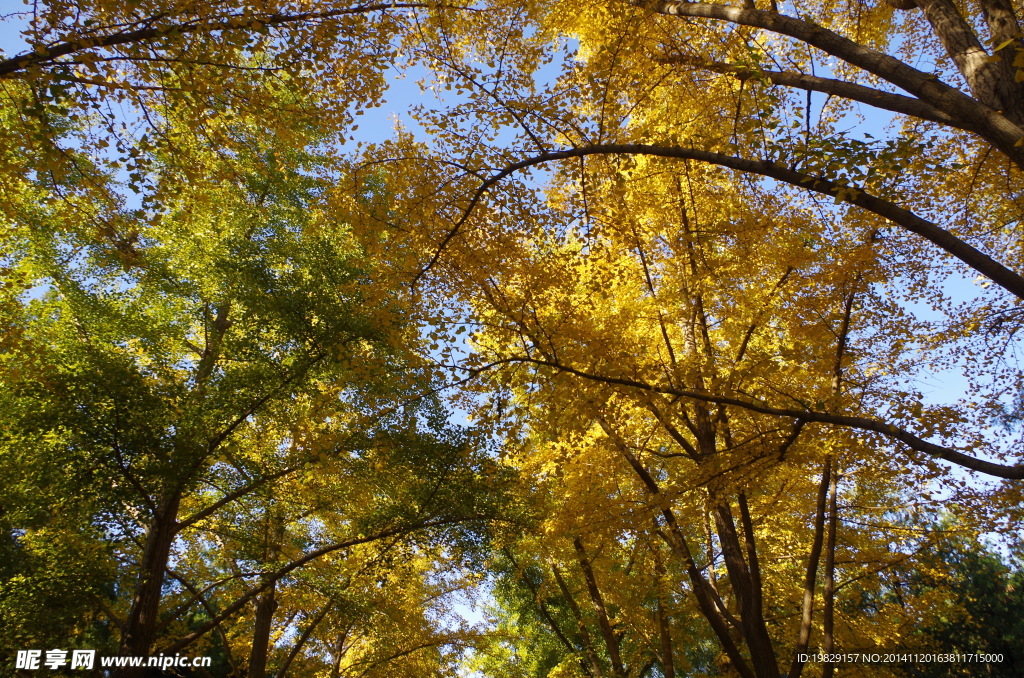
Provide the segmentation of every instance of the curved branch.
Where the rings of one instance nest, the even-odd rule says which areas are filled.
[[[915,98],[888,92],[846,81],[787,71],[765,71],[753,68],[680,55],[658,58],[660,63],[689,65],[702,69],[732,76],[738,80],[765,79],[776,85],[823,93],[859,102],[874,107],[976,133],[976,128],[927,103]]]
[[[491,368],[507,364],[524,363],[547,367],[594,382],[633,388],[650,392],[672,395],[702,402],[733,406],[758,413],[789,418],[799,421],[821,423],[877,433],[899,441],[916,451],[980,473],[1010,480],[1024,480],[1024,464],[1006,465],[981,460],[953,449],[929,442],[908,431],[886,422],[864,417],[782,408],[729,396],[715,394],[707,391],[684,389],[647,383],[627,378],[596,375],[548,360],[520,356],[498,360],[473,370],[474,375]]]
[[[413,280],[413,285],[435,265],[443,251],[465,224],[486,193],[503,179],[521,170],[548,162],[592,155],[645,155],[669,158],[695,160],[766,177],[801,188],[826,195],[870,211],[911,232],[923,237],[1018,298],[1024,301],[1024,277],[1009,269],[982,252],[938,226],[893,203],[865,192],[855,187],[841,185],[829,179],[815,176],[769,161],[747,159],[691,148],[642,144],[599,144],[590,146],[545,153],[511,164],[484,181],[478,188],[460,217],[442,240],[431,259]]]
[[[999,112],[983,104],[957,89],[940,81],[936,76],[918,70],[893,57],[860,44],[848,38],[809,21],[772,12],[706,3],[681,2],[674,0],[629,0],[630,4],[664,15],[714,19],[756,28],[760,28],[796,39],[877,76],[906,91],[939,110],[947,112],[972,128],[1010,158],[1020,167],[1024,168],[1024,146],[1017,145],[1024,136],[1024,129]]]
[[[211,33],[233,31],[255,30],[254,23],[268,27],[281,26],[308,21],[330,19],[348,15],[359,14],[398,9],[416,9],[439,6],[426,3],[376,3],[327,11],[292,14],[234,14],[222,19],[174,24],[113,33],[105,36],[70,39],[45,47],[0,61],[0,78],[11,76],[32,67],[52,63],[61,57],[93,49],[145,42],[167,36],[201,32]],[[466,7],[453,7],[457,9],[471,9]]]

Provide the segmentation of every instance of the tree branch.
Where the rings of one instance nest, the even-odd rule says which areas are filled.
[[[743,625],[730,614],[715,590],[703,576],[694,559],[688,544],[671,508],[666,501],[657,482],[632,453],[624,442],[603,417],[598,417],[598,422],[640,479],[649,495],[661,505],[661,515],[669,529],[670,534],[658,531],[675,556],[683,562],[691,583],[691,588],[702,614],[709,623],[736,671],[744,678],[754,678],[754,673],[738,649],[727,625],[727,621],[736,629]]]
[[[809,644],[812,628],[813,608],[818,569],[824,537],[827,495],[832,472],[832,456],[826,455],[817,495],[813,537],[806,570],[801,615],[801,621],[795,655],[787,678],[799,678],[805,663],[803,657]]]
[[[335,603],[335,599],[332,595],[320,610],[307,625],[291,649],[275,675],[275,678],[284,678],[287,674],[289,668],[292,663],[304,646],[315,629],[325,617]]]
[[[804,410],[795,410],[776,407],[735,397],[720,395],[705,391],[689,390],[647,383],[628,378],[597,375],[551,361],[521,356],[502,359],[473,370],[475,374],[491,368],[514,363],[527,363],[547,367],[595,382],[628,387],[652,392],[678,396],[703,402],[730,405],[758,413],[873,432],[899,441],[916,451],[980,473],[1006,479],[1017,480],[1024,479],[1024,464],[1004,465],[975,458],[951,448],[934,444],[892,424],[870,418]]]
[[[259,584],[255,586],[222,610],[220,614],[196,630],[161,650],[166,654],[172,654],[179,651],[207,633],[211,629],[240,610],[252,599],[284,577],[312,561],[339,550],[392,537],[405,535],[423,529],[438,527],[475,520],[491,520],[486,516],[462,516],[458,517],[422,521],[411,525],[389,528],[367,536],[360,536],[325,546],[297,559],[273,572]]]
[[[50,64],[65,56],[94,49],[141,43],[166,37],[201,32],[213,33],[237,31],[258,30],[258,26],[273,27],[317,20],[337,18],[342,16],[400,9],[418,9],[439,6],[425,3],[377,3],[327,11],[292,14],[235,14],[218,19],[152,26],[95,37],[80,37],[76,39],[69,39],[47,46],[39,46],[36,50],[0,61],[0,79],[26,70],[31,67]],[[451,7],[457,9],[472,9],[467,7]]]
[[[556,582],[576,622],[582,645],[593,675],[597,678],[605,678],[595,651],[581,611],[565,581],[557,564],[551,563],[552,572]]]
[[[904,90],[937,109],[948,113],[972,128],[1010,158],[1020,167],[1024,169],[1024,147],[1015,145],[1024,137],[1024,129],[999,112],[978,101],[957,89],[942,82],[935,76],[918,70],[893,57],[865,46],[810,21],[772,12],[716,4],[683,2],[672,0],[629,0],[630,4],[664,15],[714,19],[751,27],[760,28],[796,39],[877,76]]]
[[[544,153],[514,163],[497,172],[479,186],[462,214],[442,240],[434,254],[413,280],[413,285],[436,264],[444,250],[469,219],[474,208],[491,189],[503,179],[521,170],[548,162],[594,155],[642,155],[700,161],[770,178],[801,188],[829,196],[872,212],[909,231],[926,239],[1020,299],[1024,300],[1024,278],[944,229],[889,201],[875,196],[853,186],[844,186],[824,177],[815,176],[766,160],[754,160],[691,148],[642,144],[598,144],[588,146]]]
[[[220,508],[251,492],[264,483],[286,476],[296,471],[298,467],[292,467],[257,479],[234,491],[226,494],[225,496],[180,522],[176,526],[176,532],[180,532],[211,515]]]
[[[626,672],[621,658],[618,638],[608,616],[606,606],[596,580],[592,567],[581,540],[579,537],[573,537],[572,541],[590,598],[598,620],[598,626],[605,644],[615,678],[625,678]]]
[[[767,71],[683,55],[674,55],[660,58],[659,62],[670,64],[683,64],[714,72],[732,76],[740,81],[764,79],[776,85],[817,92],[848,99],[893,112],[922,119],[973,132],[978,132],[974,127],[916,98],[886,92],[873,88],[841,80],[787,71]]]

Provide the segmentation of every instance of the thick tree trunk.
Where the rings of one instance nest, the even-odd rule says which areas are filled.
[[[997,94],[1000,106],[1006,115],[1019,125],[1024,126],[1024,82],[1017,82],[1016,75],[1019,68],[1014,65],[1024,48],[1024,43],[1019,22],[1012,5],[1008,0],[981,0],[982,12],[988,27],[991,40],[995,48],[1002,47],[995,54],[999,59],[997,66],[1000,74]]]
[[[150,651],[156,630],[164,577],[172,544],[177,531],[177,518],[181,495],[179,491],[173,491],[158,503],[147,533],[143,554],[139,579],[120,647],[120,654],[126,656],[147,656]],[[138,678],[144,675],[146,669],[139,667],[121,667],[114,672],[114,678]]]
[[[985,0],[983,11],[992,39],[1001,43],[1008,40],[1015,41],[1003,49],[993,61],[970,25],[963,17],[951,0],[917,0],[945,49],[967,81],[974,97],[994,110],[999,112],[1018,125],[1024,124],[1024,89],[1015,80],[1015,69],[1012,65],[1018,49],[1024,47],[1019,37],[1019,29],[1012,7],[1003,0]]]
[[[331,678],[340,678],[341,668],[341,663],[346,652],[345,643],[347,639],[348,629],[347,629],[339,635],[335,647],[335,657],[332,665]]]
[[[760,602],[760,591],[755,577],[744,557],[742,548],[730,507],[725,504],[719,504],[714,512],[716,526],[731,584],[737,600],[740,614],[741,630],[749,650],[755,674],[759,678],[776,678],[780,675],[770,636],[768,632]]]
[[[255,605],[255,614],[253,639],[249,662],[248,678],[265,678],[267,671],[267,665],[269,642],[274,613],[278,605],[275,597],[276,589],[276,583],[274,581],[266,591],[257,598]]]
[[[999,109],[994,104],[994,94],[998,77],[996,66],[988,61],[988,55],[977,36],[951,0],[918,0],[918,4],[921,8],[947,53],[965,79],[974,97],[991,108]]]

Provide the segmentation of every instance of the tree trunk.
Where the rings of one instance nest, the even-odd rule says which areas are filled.
[[[947,53],[954,62],[967,82],[974,97],[994,110],[1001,112],[1017,124],[1021,124],[1021,89],[1014,81],[1012,64],[1014,49],[1008,49],[993,62],[969,24],[951,0],[920,0],[920,5]],[[1012,31],[1016,24],[1012,9],[1002,2],[988,1],[984,11],[993,36]]]
[[[1018,125],[1024,125],[1024,82],[1017,82],[1016,77],[1017,67],[1013,65],[1024,48],[1020,25],[1011,3],[1007,0],[981,0],[982,13],[988,26],[991,39],[994,47],[1003,47],[994,54],[998,59],[997,66],[1000,74],[997,94],[1001,110]]]
[[[341,667],[341,663],[346,652],[345,643],[347,639],[348,629],[339,634],[335,647],[335,657],[332,665],[331,678],[340,678]]]
[[[255,606],[255,614],[253,639],[249,662],[248,678],[265,678],[267,671],[267,663],[269,642],[274,612],[278,606],[275,596],[277,582],[273,582],[265,592],[258,597]]]
[[[181,496],[178,490],[159,500],[147,533],[143,554],[139,579],[120,647],[120,654],[124,656],[147,656],[150,651],[156,630],[164,576],[174,538],[177,532],[177,517]],[[121,667],[114,671],[114,678],[138,678],[144,675],[145,669],[141,667]]]
[[[675,678],[674,659],[674,653],[669,616],[664,606],[664,597],[662,588],[666,582],[666,570],[658,552],[657,544],[651,544],[651,550],[656,572],[658,576],[658,582],[656,602],[656,610],[661,646],[662,671],[664,678]]]
[[[834,647],[834,609],[835,587],[835,560],[837,521],[837,489],[838,481],[837,474],[833,472],[829,487],[829,521],[826,542],[826,555],[823,592],[824,604],[823,635],[822,651],[826,654],[832,654]],[[831,662],[827,662],[823,665],[822,678],[830,678],[833,674],[835,665]]]
[[[801,658],[808,648],[812,629],[814,599],[818,568],[823,543],[828,491],[831,485],[832,459],[829,454],[825,460],[817,497],[813,539],[805,576],[804,595],[801,613],[801,622],[794,660],[788,678],[799,678],[805,663]]]
[[[598,621],[599,628],[606,646],[614,678],[626,678],[626,672],[621,657],[619,641],[608,617],[605,603],[597,584],[596,578],[580,538],[574,537],[573,543],[584,578]]]
[[[721,502],[714,511],[716,526],[731,585],[736,596],[740,614],[741,629],[750,653],[755,675],[759,678],[778,678],[780,674],[777,662],[760,603],[760,591],[757,580],[744,558],[742,548],[730,507]]]
[[[557,565],[552,563],[551,568],[556,582],[566,601],[573,616],[576,621],[582,645],[592,673],[597,678],[603,678],[604,673],[595,651],[581,611],[566,583]]]

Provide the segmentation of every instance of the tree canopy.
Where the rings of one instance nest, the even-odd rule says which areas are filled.
[[[0,377],[0,454],[7,469],[0,498],[0,644],[11,658],[24,649],[96,649],[102,656],[209,655],[216,665],[187,675],[601,677],[969,675],[979,652],[992,675],[1013,675],[1024,662],[1020,605],[1024,451],[1019,334],[1024,327],[1024,42],[1020,8],[1007,0],[746,0],[742,2],[481,0],[465,4],[274,0],[41,0],[5,17],[26,45],[0,53]],[[423,97],[382,142],[379,109],[397,75],[419,76]],[[144,676],[142,667],[120,666],[114,676]],[[849,657],[901,654],[883,663]],[[905,656],[956,654],[950,662]]]

